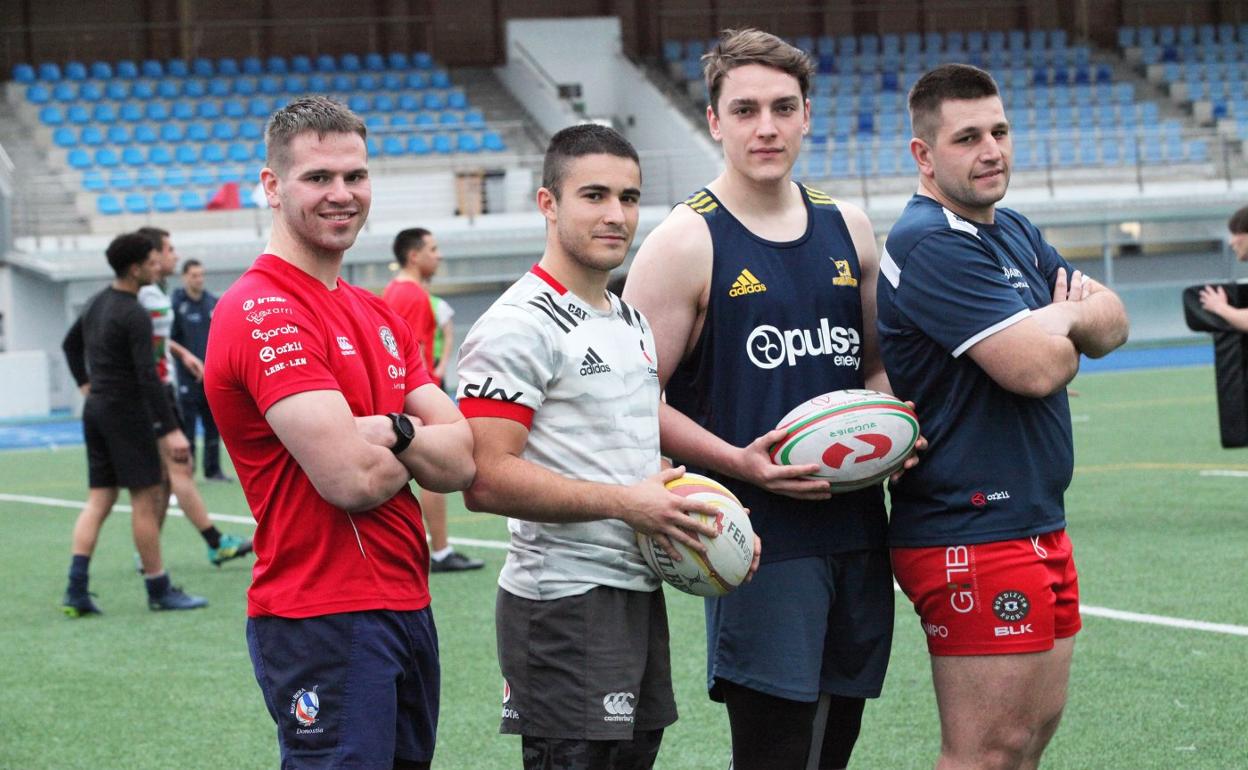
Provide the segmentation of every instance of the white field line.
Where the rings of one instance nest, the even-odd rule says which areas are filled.
[[[1248,626],[1218,623],[1118,610],[1082,604],[1080,610],[1082,614],[1122,621],[1248,637]],[[12,502],[49,507],[81,509],[83,502],[53,498],[0,493],[0,502]],[[507,543],[499,541],[451,537],[450,542],[456,545],[502,550],[507,549]],[[211,519],[234,523],[254,525],[254,520],[249,516],[209,513]],[[184,515],[180,509],[170,506],[169,514],[180,516]],[[124,511],[130,511],[130,506],[118,504],[113,508]],[[894,590],[901,590],[894,582]]]
[[[1203,470],[1199,472],[1199,476],[1204,477],[1235,477],[1237,478],[1248,477],[1248,471],[1228,469],[1215,469],[1211,470]]]

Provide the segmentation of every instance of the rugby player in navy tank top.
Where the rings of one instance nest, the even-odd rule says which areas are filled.
[[[909,146],[919,169],[919,189],[888,236],[882,260],[878,300],[881,353],[897,395],[914,401],[932,449],[922,466],[891,485],[893,565],[899,584],[913,603],[927,637],[942,726],[939,768],[1034,768],[1057,727],[1066,698],[1074,636],[1080,627],[1077,577],[1065,525],[1063,495],[1073,471],[1073,446],[1065,387],[1077,372],[1080,354],[1103,356],[1126,341],[1128,319],[1114,293],[1072,268],[1024,216],[995,205],[1006,194],[1013,155],[1010,129],[996,85],[985,71],[957,64],[938,67],[919,79],[909,97],[914,136]]]
[[[826,482],[805,478],[818,467],[773,465],[766,450],[784,434],[774,426],[792,407],[825,391],[867,387],[891,393],[875,340],[875,287],[879,264],[872,226],[863,212],[791,179],[791,171],[809,125],[811,64],[802,52],[764,31],[728,31],[704,60],[709,97],[707,117],[712,137],[723,145],[725,172],[676,208],[642,245],[623,295],[652,321],[667,402],[660,414],[663,452],[725,483],[751,510],[753,524],[763,543],[762,564],[754,581],[723,598],[707,600],[708,685],[712,698],[726,702],[731,726],[735,770],[790,768],[845,767],[856,740],[865,698],[880,694],[892,634],[893,596],[885,539],[887,523],[880,486],[832,497]]]

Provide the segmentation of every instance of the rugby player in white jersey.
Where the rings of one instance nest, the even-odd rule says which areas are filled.
[[[672,553],[672,540],[702,551],[696,535],[714,532],[685,514],[713,508],[668,492],[663,484],[682,475],[683,468],[661,469],[658,428],[660,396],[654,340],[645,317],[605,290],[610,271],[624,261],[636,229],[641,182],[637,153],[614,129],[582,124],[556,133],[547,151],[537,205],[547,224],[546,248],[539,262],[502,295],[470,330],[460,351],[458,399],[473,431],[477,477],[465,496],[469,508],[509,516],[510,547],[500,576],[496,612],[498,654],[504,679],[501,732],[521,735],[524,768],[648,768],[654,765],[664,728],[677,719],[671,683],[666,612],[659,580],[643,562],[636,533],[649,534]]]

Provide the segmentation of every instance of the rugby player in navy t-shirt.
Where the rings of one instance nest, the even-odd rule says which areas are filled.
[[[1011,210],[994,208],[1007,190],[1012,161],[1011,132],[995,82],[985,71],[953,63],[927,72],[908,97],[914,133],[910,147],[920,172],[919,189],[888,236],[881,262],[877,307],[880,344],[886,370],[898,396],[913,401],[931,447],[923,463],[892,484],[890,544],[896,580],[914,604],[927,637],[942,726],[940,767],[1035,767],[1058,724],[1066,698],[1074,634],[1080,629],[1077,576],[1065,527],[1063,496],[1073,473],[1073,449],[1066,386],[1077,372],[1080,354],[1102,357],[1127,340],[1127,317],[1116,294],[1072,268],[1027,219]]]

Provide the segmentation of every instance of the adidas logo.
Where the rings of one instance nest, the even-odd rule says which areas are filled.
[[[581,368],[579,372],[581,376],[586,376],[601,373],[610,372],[611,368],[603,360],[592,348],[587,348],[587,353],[582,362]]]
[[[761,293],[766,291],[766,285],[761,282],[747,269],[743,269],[731,287],[729,293],[729,297],[737,297],[755,293]]]

